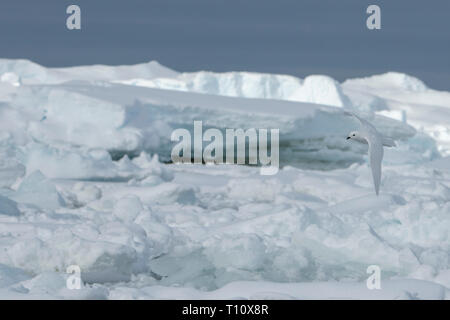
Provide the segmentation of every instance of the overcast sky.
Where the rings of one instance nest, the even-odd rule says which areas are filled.
[[[303,77],[310,74],[327,74],[341,81],[349,77],[364,76],[394,70],[417,76],[433,88],[450,90],[450,0],[390,0],[386,1],[346,0],[103,0],[27,0],[0,0],[0,58],[25,58],[47,66],[65,66],[100,63],[105,64],[130,64],[154,60],[178,71],[195,71],[199,70],[230,71],[234,70],[285,73]],[[66,29],[66,7],[71,4],[77,4],[81,7],[82,31],[70,31]],[[366,28],[366,9],[369,4],[378,4],[381,8],[382,30],[371,31]]]

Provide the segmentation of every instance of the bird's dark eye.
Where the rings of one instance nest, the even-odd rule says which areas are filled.
[[[355,136],[355,134],[352,135]]]

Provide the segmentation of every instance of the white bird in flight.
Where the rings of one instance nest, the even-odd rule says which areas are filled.
[[[369,161],[372,173],[375,191],[378,197],[382,171],[381,166],[383,155],[383,146],[392,147],[396,146],[395,142],[391,139],[383,136],[378,132],[372,124],[365,120],[354,114],[349,112],[345,112],[346,115],[350,115],[356,118],[360,123],[360,131],[353,131],[348,134],[347,140],[350,139],[355,140],[361,143],[368,144],[369,148]]]

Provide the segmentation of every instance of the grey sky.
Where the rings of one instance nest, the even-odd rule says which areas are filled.
[[[343,0],[131,0],[122,1],[102,0],[27,0],[1,0],[0,5],[0,58],[26,58],[47,66],[64,66],[99,63],[106,64],[130,64],[153,60],[179,71],[194,71],[199,70],[228,71],[239,70],[293,74],[302,77],[314,73],[328,74],[340,81],[350,77],[363,76],[394,70],[417,76],[433,88],[450,90],[450,0],[391,0],[387,1]],[[65,28],[66,6],[77,3],[82,9],[82,31],[70,31]],[[365,10],[369,4],[378,4],[382,11],[382,29],[378,31],[368,31],[365,25],[366,15]]]

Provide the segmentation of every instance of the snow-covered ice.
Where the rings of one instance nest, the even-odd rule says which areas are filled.
[[[209,72],[179,73],[154,62],[130,66],[88,66],[52,69],[24,60],[0,60],[0,298],[17,299],[191,299],[450,299],[450,92],[435,91],[413,76],[392,72],[340,83],[325,75],[313,75],[300,79],[291,76],[240,72],[218,73]],[[225,128],[280,128],[280,171],[274,176],[261,176],[257,166],[170,164],[171,132],[177,128],[193,129],[193,120],[202,120],[205,127]],[[347,133],[355,129],[355,122],[341,110],[355,112],[371,122],[383,134],[396,140],[397,148],[385,148],[380,194],[375,196],[367,158],[367,146],[346,142]],[[381,290],[370,290],[366,287],[367,269],[371,264],[381,267]],[[81,268],[82,286],[79,290],[68,289],[66,268],[75,264]]]

